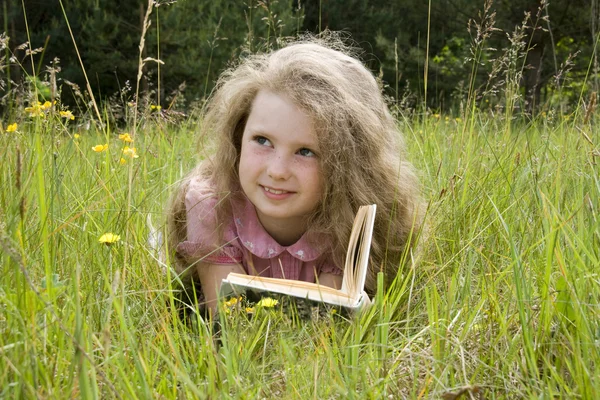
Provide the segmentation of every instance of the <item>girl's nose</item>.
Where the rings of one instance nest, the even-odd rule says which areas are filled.
[[[273,157],[269,162],[268,167],[268,176],[274,180],[285,180],[289,178],[291,174],[290,161],[288,158],[283,155],[278,154]]]

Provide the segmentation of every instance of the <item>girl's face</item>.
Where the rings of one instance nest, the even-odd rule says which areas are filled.
[[[255,98],[243,133],[239,166],[239,176],[242,189],[255,208],[260,221],[267,232],[282,244],[291,244],[300,238],[306,229],[307,216],[313,212],[320,201],[324,184],[319,161],[319,148],[311,119],[288,98],[262,89]]]

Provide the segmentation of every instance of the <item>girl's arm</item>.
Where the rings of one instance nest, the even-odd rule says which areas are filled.
[[[318,284],[326,286],[331,287],[335,289],[341,289],[343,277],[344,276],[332,274],[327,272],[323,272],[319,274],[318,279]]]
[[[235,264],[199,264],[197,267],[197,271],[204,296],[205,296],[205,305],[211,308],[214,314],[217,305],[218,295],[222,280],[226,278],[229,273],[233,272],[241,274],[246,274],[241,265]]]

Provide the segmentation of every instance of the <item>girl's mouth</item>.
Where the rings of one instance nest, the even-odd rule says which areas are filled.
[[[286,194],[289,193],[288,191],[275,189],[264,186],[263,185],[263,189],[268,192],[271,193],[278,195],[282,194]]]
[[[280,189],[276,189],[260,185],[263,190],[263,191],[263,192],[267,198],[274,200],[283,200],[289,197],[295,193],[296,192],[292,192]]]

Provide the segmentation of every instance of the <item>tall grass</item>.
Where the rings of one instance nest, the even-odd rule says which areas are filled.
[[[482,391],[488,398],[556,396],[594,398],[600,388],[597,373],[599,329],[598,249],[600,242],[597,133],[588,125],[562,117],[554,121],[535,120],[505,128],[506,121],[490,118],[479,113],[466,133],[461,122],[434,117],[401,121],[412,156],[421,171],[429,206],[429,232],[420,263],[410,263],[387,293],[380,292],[373,308],[351,322],[337,316],[309,322],[295,321],[280,312],[263,310],[249,319],[243,311],[222,316],[220,343],[215,342],[213,328],[198,316],[186,325],[168,306],[174,286],[148,246],[147,214],[160,222],[170,185],[193,165],[193,125],[178,127],[147,126],[134,142],[141,157],[120,165],[122,145],[111,131],[108,152],[92,152],[92,145],[106,142],[106,133],[92,130],[75,139],[55,116],[20,122],[18,132],[0,136],[2,163],[0,208],[2,217],[0,375],[3,397],[222,397],[378,397],[382,396],[433,397],[465,388]],[[98,243],[98,238],[107,231],[128,239],[109,246]],[[127,210],[129,167],[134,173],[129,216]]]
[[[596,369],[600,358],[600,264],[599,179],[600,140],[595,118],[583,112],[516,120],[510,111],[497,114],[477,108],[475,90],[470,88],[465,116],[407,115],[399,119],[412,159],[421,173],[424,195],[428,202],[428,227],[419,256],[411,257],[388,291],[379,290],[373,307],[351,320],[332,314],[307,321],[294,319],[277,309],[258,309],[251,315],[238,308],[222,314],[217,325],[195,314],[184,320],[175,311],[176,276],[159,264],[149,242],[148,216],[160,225],[170,189],[195,163],[194,131],[198,121],[192,117],[174,126],[144,109],[129,129],[138,131],[133,145],[117,137],[126,131],[107,124],[87,124],[83,115],[72,121],[60,117],[57,106],[44,111],[44,117],[31,117],[23,110],[14,111],[15,120],[4,121],[0,144],[0,398],[275,398],[453,398],[457,396],[495,398],[598,398],[600,382]],[[110,231],[122,239],[111,245],[98,243],[99,236]],[[133,158],[123,151],[125,145],[136,148],[140,158]],[[107,143],[108,150],[96,153],[91,147]],[[7,124],[18,122],[17,132],[6,132]]]

